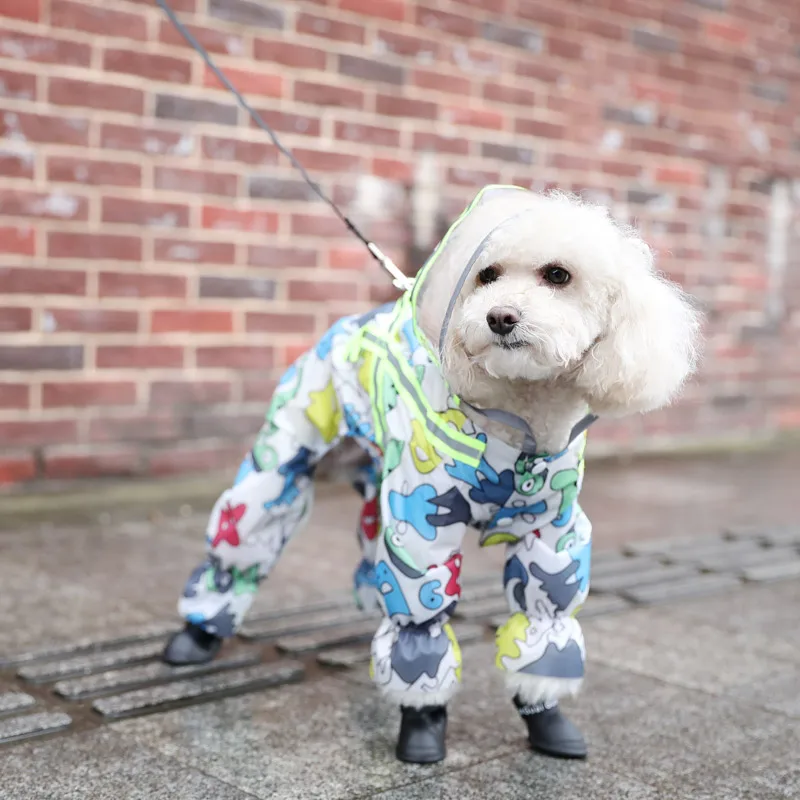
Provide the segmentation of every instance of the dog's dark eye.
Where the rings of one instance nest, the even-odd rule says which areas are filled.
[[[481,270],[478,275],[479,282],[484,285],[495,282],[500,276],[498,268],[494,266],[490,266]]]
[[[547,282],[553,285],[565,285],[570,281],[571,277],[570,273],[565,269],[558,265],[546,265],[542,271],[543,276]]]

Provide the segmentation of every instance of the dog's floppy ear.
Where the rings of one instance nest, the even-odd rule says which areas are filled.
[[[696,366],[700,326],[700,313],[679,287],[654,273],[652,253],[645,243],[633,237],[624,240],[622,250],[623,261],[619,283],[611,298],[607,325],[604,333],[587,354],[576,372],[576,382],[594,411],[609,414],[652,410],[669,403]]]

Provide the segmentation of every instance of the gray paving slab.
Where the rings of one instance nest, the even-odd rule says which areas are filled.
[[[58,661],[20,667],[17,673],[25,681],[36,684],[46,683],[62,679],[91,674],[144,663],[160,656],[164,647],[163,641],[158,640],[147,643],[132,645],[111,651],[105,651]]]
[[[474,621],[493,617],[504,613],[508,614],[508,602],[502,594],[495,597],[477,601],[471,601],[460,603],[456,610],[456,617],[468,621]]]
[[[26,693],[13,691],[0,693],[0,715],[4,715],[17,712],[25,709],[35,704],[35,698]]]
[[[764,547],[763,543],[757,540],[739,540],[731,541],[720,538],[717,542],[711,542],[693,547],[675,549],[665,548],[662,558],[667,563],[697,563],[705,559],[726,556],[739,555],[743,558],[763,551]]]
[[[765,547],[746,552],[739,552],[727,553],[723,551],[716,555],[708,556],[697,561],[697,566],[701,569],[708,571],[720,571],[729,572],[741,576],[744,570],[749,568],[789,562],[800,561],[800,554],[796,548],[788,547]]]
[[[192,677],[255,665],[261,660],[260,652],[233,658],[218,658],[208,664],[193,665],[181,667],[172,667],[160,662],[149,663],[124,669],[120,669],[69,680],[58,681],[53,688],[56,694],[71,700],[90,698],[127,691],[153,684],[161,684]]]
[[[725,574],[699,574],[688,578],[666,581],[633,587],[619,591],[622,596],[634,603],[642,605],[669,602],[689,598],[695,598],[717,593],[737,586],[740,582],[737,577]]]
[[[350,624],[327,628],[314,633],[297,635],[284,637],[277,640],[276,646],[279,651],[290,654],[297,655],[339,646],[369,641],[374,635],[379,623],[377,619],[363,619],[358,622]]]
[[[581,621],[600,615],[618,613],[633,608],[632,604],[624,598],[614,595],[594,595],[590,594],[585,605],[579,611],[577,617]],[[486,620],[488,626],[495,629],[506,623],[509,617],[508,611]]]
[[[727,542],[721,534],[706,534],[704,535],[688,535],[672,537],[662,537],[640,541],[635,541],[624,544],[622,548],[623,552],[632,556],[660,556],[664,554],[692,550],[706,550]]]
[[[781,580],[794,579],[800,577],[800,559],[795,559],[791,561],[785,561],[781,563],[767,564],[748,568],[743,571],[742,575],[745,581],[752,582],[769,582]]]
[[[302,615],[293,615],[286,619],[279,616],[265,621],[255,622],[246,622],[243,626],[240,634],[242,638],[256,640],[268,640],[296,634],[300,635],[333,627],[348,623],[362,622],[367,615],[356,607],[352,600],[349,608],[335,607],[320,610]]]
[[[97,699],[92,704],[92,708],[104,717],[115,719],[148,713],[165,708],[182,701],[213,698],[279,686],[302,679],[305,669],[299,662],[283,661],[275,664],[262,665],[176,681],[169,684],[140,689],[113,696]]]
[[[674,564],[670,565],[660,565],[639,570],[633,570],[602,576],[591,576],[591,591],[600,594],[613,593],[639,586],[670,582],[699,575],[698,570],[693,565]]]
[[[129,635],[109,638],[95,637],[80,637],[73,641],[57,646],[47,646],[33,649],[0,658],[0,669],[64,659],[117,649],[130,645],[162,640],[178,628],[177,623],[169,624],[155,623],[139,627]]]
[[[620,553],[614,558],[607,558],[597,563],[593,554],[591,566],[591,580],[593,581],[597,578],[625,573],[641,571],[658,567],[662,563],[660,558],[656,556],[628,556]]]
[[[142,741],[132,748],[130,740],[120,736],[112,729],[104,729],[24,743],[4,751],[0,757],[0,800],[252,800],[252,795],[205,774],[201,770],[188,768]]]
[[[14,716],[0,720],[0,745],[22,739],[54,732],[61,730],[71,725],[72,719],[68,714],[60,712],[41,712],[22,716]]]

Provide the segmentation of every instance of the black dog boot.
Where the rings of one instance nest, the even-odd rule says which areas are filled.
[[[187,623],[184,629],[173,635],[169,640],[162,655],[162,659],[165,663],[177,666],[206,663],[212,660],[220,649],[223,640],[219,637],[206,631],[195,625]]]
[[[401,707],[402,718],[396,753],[398,759],[407,763],[426,764],[435,763],[443,760],[446,754],[445,739],[447,720],[446,706],[430,706],[421,708]]]
[[[532,748],[547,755],[564,758],[582,759],[587,757],[587,747],[584,739],[577,727],[562,715],[558,705],[548,707],[543,704],[525,705],[516,696],[513,701],[520,715],[527,725],[529,742]]]

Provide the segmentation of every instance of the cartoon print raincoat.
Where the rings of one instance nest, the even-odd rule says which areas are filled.
[[[503,577],[510,613],[507,623],[498,630],[496,663],[524,703],[551,703],[577,691],[584,673],[585,647],[576,613],[588,595],[591,524],[576,502],[583,478],[583,453],[590,414],[575,428],[570,444],[562,453],[539,453],[524,421],[498,410],[472,408],[449,391],[439,365],[446,330],[465,283],[496,257],[495,243],[506,225],[523,224],[531,193],[515,187],[488,187],[481,191],[440,243],[420,273],[413,288],[398,301],[363,316],[344,317],[283,375],[253,449],[244,460],[234,483],[217,501],[207,527],[208,559],[192,573],[178,606],[185,619],[221,636],[232,636],[240,625],[260,580],[269,573],[289,539],[311,513],[314,465],[344,437],[353,437],[372,458],[359,481],[365,503],[358,529],[363,558],[355,574],[355,591],[363,607],[377,601],[384,615],[372,643],[371,674],[378,687],[402,706],[446,704],[461,680],[461,653],[449,620],[460,597],[461,544],[468,528],[477,529],[482,545],[504,544],[508,551]],[[508,427],[509,436],[489,435],[490,421]]]

